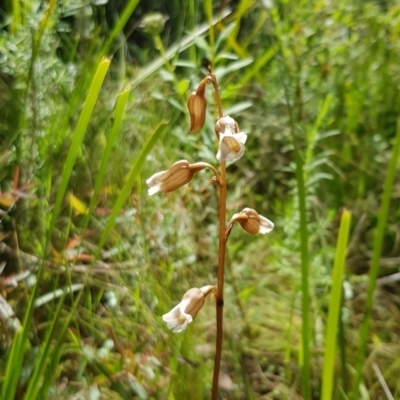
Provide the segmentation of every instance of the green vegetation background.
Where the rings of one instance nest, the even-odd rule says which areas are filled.
[[[148,196],[145,179],[180,159],[216,163],[214,124],[216,113],[212,91],[207,92],[209,106],[205,127],[197,134],[188,134],[187,98],[204,76],[209,62],[219,80],[225,114],[233,116],[248,136],[244,158],[228,168],[228,217],[248,206],[275,222],[275,230],[265,237],[254,237],[234,228],[228,243],[225,313],[225,336],[220,383],[220,399],[365,399],[400,398],[400,206],[399,160],[400,130],[396,130],[400,98],[400,7],[397,1],[243,0],[219,2],[188,0],[157,1],[7,0],[0,10],[0,324],[0,399],[208,399],[210,394],[215,336],[215,307],[207,303],[193,323],[181,334],[171,334],[161,320],[188,288],[215,283],[217,259],[217,195],[207,172],[198,173],[189,185],[167,195]]]

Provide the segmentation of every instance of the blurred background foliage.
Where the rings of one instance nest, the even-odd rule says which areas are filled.
[[[216,163],[214,124],[216,113],[212,91],[207,92],[209,107],[205,126],[199,133],[189,134],[186,101],[211,65],[220,83],[224,112],[234,117],[248,136],[245,157],[228,168],[228,217],[248,206],[274,221],[276,228],[268,237],[252,237],[234,228],[228,246],[224,347],[220,399],[302,399],[302,302],[299,200],[294,151],[298,150],[303,166],[309,254],[310,382],[311,398],[321,399],[321,382],[332,270],[342,210],[346,207],[352,215],[341,302],[332,399],[358,398],[352,393],[370,268],[383,184],[391,156],[400,104],[400,6],[397,1],[329,0],[204,0],[89,0],[6,0],[0,8],[0,296],[1,322],[0,361],[2,399],[207,399],[210,395],[215,333],[215,309],[208,303],[187,330],[178,335],[168,332],[160,317],[174,306],[188,288],[215,284],[217,260],[217,195],[207,172],[198,173],[190,184],[168,195],[147,196],[145,179],[180,159]],[[398,173],[391,192],[365,360],[361,369],[360,399],[400,398],[400,187]]]

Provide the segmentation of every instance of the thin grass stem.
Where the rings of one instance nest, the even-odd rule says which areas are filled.
[[[324,361],[322,381],[322,400],[328,400],[332,399],[334,371],[335,371],[336,348],[342,293],[342,283],[345,265],[346,254],[351,218],[351,213],[346,210],[342,213],[340,228],[335,255],[334,267],[332,274],[332,287],[330,295],[328,322],[326,328],[324,356]]]

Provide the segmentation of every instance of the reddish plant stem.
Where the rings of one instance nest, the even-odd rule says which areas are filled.
[[[212,395],[212,400],[217,400],[218,394],[218,388],[220,368],[222,350],[223,332],[223,317],[224,295],[223,291],[224,287],[224,270],[226,246],[226,195],[227,191],[226,178],[226,161],[221,161],[221,169],[219,177],[220,196],[219,201],[219,239],[218,264],[216,306],[216,322],[217,326],[216,339],[216,350],[215,354],[213,378]],[[222,107],[219,89],[216,77],[211,71],[209,67],[209,76],[214,88],[218,110],[219,118],[223,117]]]
[[[216,343],[216,350],[214,364],[213,384],[212,395],[212,400],[217,400],[220,365],[222,349],[223,331],[223,315],[224,297],[223,293],[224,285],[224,268],[226,245],[225,233],[226,225],[226,161],[221,161],[220,186],[219,215],[219,244],[218,267],[218,278],[217,287],[218,291],[216,301],[216,320],[217,324]]]

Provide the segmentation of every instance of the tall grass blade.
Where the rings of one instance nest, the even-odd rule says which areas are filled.
[[[49,359],[49,353],[51,349],[53,340],[57,329],[58,329],[60,317],[62,312],[66,291],[63,296],[60,300],[50,328],[48,332],[47,337],[43,340],[39,357],[33,370],[33,374],[30,379],[28,386],[25,393],[24,399],[27,400],[33,399],[37,399],[37,395],[42,385],[43,375],[44,371]],[[46,375],[46,381],[49,380],[48,372]]]
[[[114,121],[109,134],[107,138],[107,141],[103,156],[101,160],[99,171],[97,174],[92,197],[89,207],[89,211],[84,224],[83,231],[85,231],[89,223],[90,217],[96,205],[101,188],[102,183],[111,154],[112,149],[114,145],[119,132],[120,132],[121,125],[125,114],[125,109],[129,95],[129,89],[123,91],[118,95],[115,107],[114,116]]]
[[[10,26],[10,30],[11,32],[15,32],[22,21],[21,15],[21,11],[20,0],[11,0],[9,4],[11,4],[12,10],[12,23]]]
[[[367,340],[368,340],[371,316],[374,298],[374,294],[379,267],[379,262],[381,255],[390,202],[393,190],[393,186],[400,153],[400,121],[398,119],[396,135],[394,141],[391,159],[388,168],[384,184],[382,198],[379,213],[376,233],[374,239],[372,260],[370,269],[366,303],[364,316],[360,331],[360,339],[358,356],[352,390],[352,400],[358,400],[363,366],[365,358]]]
[[[28,329],[25,325],[24,328],[17,331],[13,340],[13,341],[8,358],[2,386],[1,396],[1,400],[6,400],[15,398],[14,397],[19,378],[19,372],[21,368],[24,355],[24,350],[21,345],[24,335],[24,331]]]
[[[130,0],[126,5],[118,21],[115,25],[103,47],[101,54],[104,56],[107,56],[109,52],[111,47],[115,40],[122,31],[132,14],[136,8],[140,0]]]
[[[304,161],[296,138],[295,117],[292,105],[290,99],[289,90],[285,82],[282,80],[282,84],[284,88],[287,107],[289,115],[290,127],[292,141],[294,148],[294,153],[296,169],[295,170],[297,186],[298,205],[300,221],[300,242],[301,264],[301,281],[302,303],[302,338],[299,350],[299,361],[301,369],[301,378],[303,399],[307,400],[311,400],[310,373],[310,314],[309,305],[310,301],[309,286],[309,251],[308,247],[309,235],[307,227],[307,215],[305,177]]]
[[[330,295],[328,322],[326,328],[323,371],[322,382],[322,400],[332,400],[333,383],[335,364],[335,359],[339,318],[341,304],[342,288],[342,282],[345,266],[346,252],[349,234],[351,219],[351,213],[346,209],[342,214],[340,227],[335,256],[334,267],[332,273],[332,287]]]
[[[215,50],[215,38],[214,27],[212,22],[213,18],[213,1],[211,0],[205,0],[204,3],[204,10],[209,26],[209,44],[211,51],[211,60],[209,60],[213,63],[214,61],[216,48]]]
[[[74,164],[81,147],[86,130],[100,91],[111,61],[110,59],[104,59],[99,63],[93,78],[86,100],[79,118],[75,132],[73,134],[71,146],[68,155],[64,169],[53,212],[49,231],[49,235],[51,235],[53,229],[61,207]]]
[[[301,281],[302,299],[302,357],[301,361],[302,375],[302,391],[304,399],[311,399],[310,376],[310,333],[309,310],[310,295],[309,294],[309,261],[308,238],[307,222],[306,199],[306,194],[304,178],[304,164],[296,144],[295,147],[296,176],[297,182],[300,219],[300,240],[301,262],[301,267],[302,277]]]

